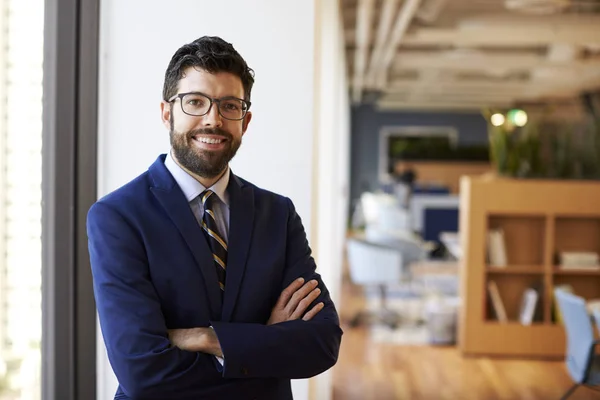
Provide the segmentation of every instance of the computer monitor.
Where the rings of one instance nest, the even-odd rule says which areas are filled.
[[[424,227],[422,232],[422,236],[425,241],[429,241],[441,243],[440,233],[445,232],[458,232],[458,228],[459,212],[458,208],[424,208]]]
[[[460,199],[458,195],[431,195],[433,194],[423,195],[418,194],[412,196],[409,205],[411,225],[412,230],[422,235],[425,227],[424,221],[425,219],[425,210],[439,209],[452,210],[456,210],[458,213]]]

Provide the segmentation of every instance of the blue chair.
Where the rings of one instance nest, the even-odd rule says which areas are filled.
[[[600,355],[595,354],[595,347],[600,341],[594,340],[594,332],[590,316],[587,311],[585,300],[578,296],[560,289],[555,289],[555,295],[562,318],[566,333],[567,341],[566,367],[575,384],[563,395],[562,399],[567,399],[580,385],[589,386],[600,386]]]

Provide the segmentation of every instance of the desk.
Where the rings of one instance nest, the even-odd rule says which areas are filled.
[[[457,297],[459,294],[459,272],[460,264],[456,261],[439,261],[426,260],[414,263],[410,265],[411,270],[412,280],[419,282],[422,286],[422,292],[425,296],[429,294],[435,293],[450,297]]]
[[[427,260],[419,262],[414,263],[410,266],[413,277],[419,277],[427,275],[449,275],[458,276],[459,270],[459,262],[454,260],[450,261],[432,261]]]

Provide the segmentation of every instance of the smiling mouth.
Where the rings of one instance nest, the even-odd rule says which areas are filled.
[[[218,138],[198,137],[194,137],[193,139],[201,143],[210,144],[218,144],[223,143],[228,139],[222,138]]]

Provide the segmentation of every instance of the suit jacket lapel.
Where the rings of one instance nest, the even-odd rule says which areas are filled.
[[[183,193],[169,172],[164,165],[164,155],[161,155],[149,169],[154,185],[150,189],[180,232],[187,244],[203,276],[210,307],[211,318],[218,320],[222,309],[222,299],[211,251],[205,239],[200,226],[197,222]]]
[[[254,196],[252,187],[243,183],[238,177],[231,173],[228,187],[228,191],[230,198],[230,222],[228,244],[228,255],[224,301],[222,320],[226,322],[231,320],[246,267],[246,262],[251,241],[254,216]]]

